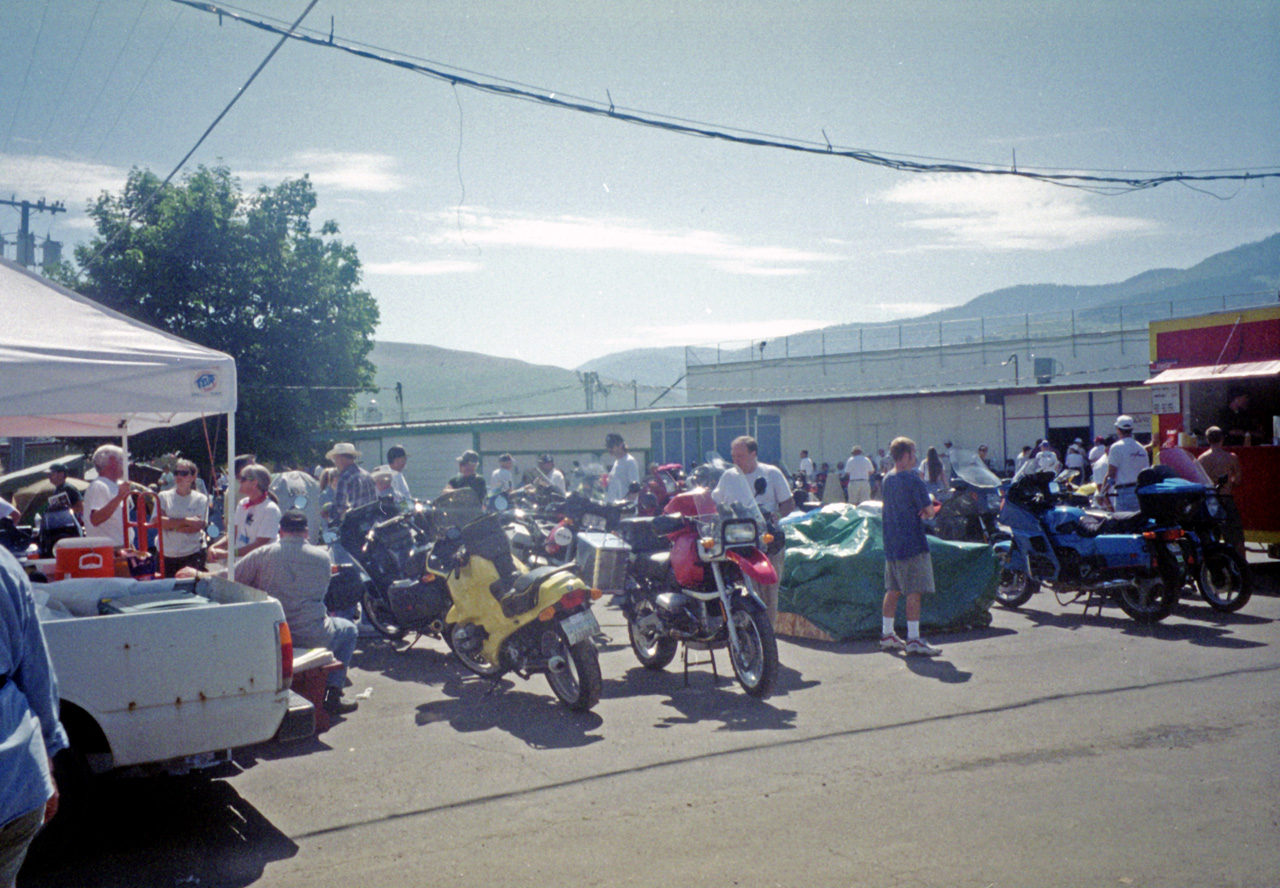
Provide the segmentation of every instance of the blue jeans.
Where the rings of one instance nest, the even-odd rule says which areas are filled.
[[[1116,512],[1135,512],[1140,510],[1140,506],[1136,491],[1136,486],[1129,486],[1122,488],[1116,488],[1114,506]]]
[[[347,674],[347,669],[353,657],[358,637],[358,630],[355,624],[349,620],[339,617],[330,617],[328,622],[331,630],[327,646],[341,664],[341,668],[332,671],[327,677],[327,686],[340,688],[344,687]]]

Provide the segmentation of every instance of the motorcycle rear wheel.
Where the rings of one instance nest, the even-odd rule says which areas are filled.
[[[1130,585],[1123,587],[1117,595],[1118,602],[1122,610],[1138,623],[1149,624],[1160,622],[1170,614],[1179,600],[1181,591],[1180,584],[1172,584],[1169,577],[1163,577],[1157,582],[1151,583],[1146,586]]]
[[[372,595],[366,591],[361,602],[362,616],[382,635],[394,641],[402,640],[407,634],[409,630],[395,621],[389,605],[377,596]]]
[[[677,641],[671,637],[657,634],[650,640],[638,626],[634,619],[628,619],[628,631],[632,648],[638,660],[644,668],[655,671],[662,671],[674,658],[677,651]]]
[[[733,609],[732,613],[740,649],[735,651],[733,645],[729,645],[732,668],[740,684],[748,695],[759,698],[771,696],[777,682],[779,666],[776,638],[773,627],[764,612],[755,607],[740,606]]]
[[[1252,585],[1247,563],[1233,546],[1221,543],[1209,543],[1204,548],[1200,573],[1196,580],[1200,593],[1207,603],[1216,611],[1227,613],[1238,611],[1251,599]]]
[[[571,646],[561,638],[559,654],[566,660],[566,668],[559,673],[547,672],[547,679],[555,695],[573,711],[588,711],[599,702],[602,686],[602,677],[597,649],[589,638]]]

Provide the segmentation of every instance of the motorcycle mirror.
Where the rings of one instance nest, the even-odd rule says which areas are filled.
[[[330,529],[327,529],[322,532],[321,537],[324,543],[331,544],[338,539],[338,534],[334,531]]]
[[[1058,494],[1060,491],[1060,487],[1057,481],[1051,481],[1048,485],[1048,489],[1051,494]]]
[[[756,496],[764,494],[767,489],[767,483],[764,477],[758,477],[754,484],[754,492]]]
[[[493,500],[493,505],[496,511],[507,511],[510,505],[509,501],[505,495],[498,495]]]
[[[305,510],[309,501],[305,495],[299,495],[294,498],[293,504],[295,509],[301,510]]]
[[[461,539],[461,529],[455,526],[450,526],[445,533],[445,538],[450,541],[456,541]]]
[[[207,534],[212,539],[216,539],[221,536],[221,531],[219,527],[216,523],[209,523],[207,526]]]

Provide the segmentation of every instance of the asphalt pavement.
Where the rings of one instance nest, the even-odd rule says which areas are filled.
[[[1280,874],[1280,563],[1255,563],[1258,592],[1242,612],[1223,616],[1189,595],[1161,625],[1140,627],[1113,606],[1085,613],[1041,591],[1018,613],[995,607],[990,628],[932,638],[945,652],[936,661],[882,653],[871,639],[833,644],[781,639],[779,692],[765,702],[748,698],[733,681],[726,654],[718,655],[719,679],[705,663],[650,673],[635,662],[618,609],[597,608],[611,643],[601,651],[604,697],[591,713],[574,714],[556,702],[544,678],[505,678],[495,685],[467,674],[440,643],[425,639],[410,647],[362,639],[350,690],[369,693],[359,710],[310,742],[244,751],[223,779],[107,780],[40,843],[18,886],[340,886],[350,888],[415,885],[802,886],[1241,886],[1275,888]]]

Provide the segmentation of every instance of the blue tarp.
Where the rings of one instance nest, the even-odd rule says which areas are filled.
[[[881,519],[875,510],[837,503],[816,511],[786,528],[785,563],[779,593],[779,611],[797,613],[838,640],[879,636],[884,592],[884,556]],[[989,625],[998,581],[998,568],[990,547],[984,544],[948,542],[929,537],[937,593],[923,597],[921,628],[934,632]],[[897,624],[905,631],[905,595],[899,600]]]

